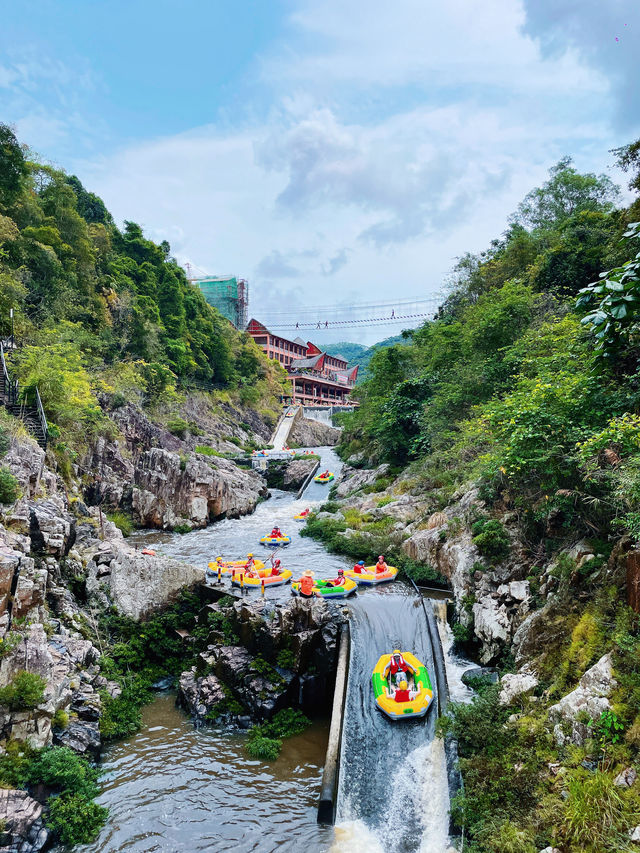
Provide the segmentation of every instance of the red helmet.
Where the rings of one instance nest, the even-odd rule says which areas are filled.
[[[344,574],[344,570],[341,568],[339,569],[338,570],[338,575],[340,576]]]
[[[280,559],[276,559],[275,561],[275,565],[278,566],[281,564],[281,560]]]

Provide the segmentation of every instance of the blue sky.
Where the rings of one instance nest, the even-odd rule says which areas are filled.
[[[446,3],[429,0],[243,0],[239,2],[144,0],[27,0],[4,11],[0,39],[0,119],[14,124],[20,137],[44,158],[77,174],[90,189],[99,193],[117,218],[137,220],[154,239],[169,239],[177,258],[211,274],[233,272],[250,279],[252,313],[263,316],[306,305],[345,305],[360,301],[437,295],[457,255],[482,249],[501,232],[524,193],[544,180],[549,167],[566,153],[574,156],[578,168],[616,175],[608,149],[640,136],[640,3],[636,0],[450,0]],[[347,335],[368,342],[399,330],[391,326]],[[323,308],[321,320],[336,316]]]

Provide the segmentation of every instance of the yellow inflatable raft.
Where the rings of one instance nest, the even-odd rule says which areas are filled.
[[[334,474],[330,472],[326,476],[318,475],[314,477],[314,481],[319,483],[324,484],[331,482],[334,478]]]
[[[396,688],[390,684],[388,678],[391,659],[391,654],[382,655],[374,668],[372,675],[372,683],[376,704],[381,711],[394,720],[405,719],[411,717],[422,717],[426,714],[433,699],[433,691],[428,672],[425,666],[410,652],[401,652],[402,656],[409,669],[407,680],[409,687],[409,701],[398,701],[394,698]]]
[[[253,573],[250,577],[242,570],[237,570],[232,576],[232,585],[239,587],[247,587],[260,588],[264,582],[264,587],[273,586],[280,586],[290,582],[293,573],[289,570],[283,570],[277,575],[272,575],[270,567]]]
[[[310,514],[311,513],[307,511],[306,513],[301,513],[294,516],[294,520],[297,521],[303,521],[303,522],[307,520]]]
[[[240,569],[246,569],[247,559],[242,560],[230,561],[223,561],[221,565],[222,566],[220,574],[223,576],[227,576]],[[214,561],[208,563],[208,571],[217,575],[218,571],[218,563]],[[254,559],[253,568],[256,570],[260,570],[265,568],[264,562],[258,559]]]
[[[270,536],[266,536],[259,540],[260,544],[267,546],[275,547],[279,547],[287,545],[291,542],[291,538],[287,536],[275,537]]]
[[[364,566],[361,572],[356,572],[354,569],[345,571],[345,576],[354,579],[359,585],[368,586],[374,586],[378,584],[393,581],[396,577],[398,573],[398,569],[394,567],[388,566],[386,572],[376,572],[376,566]]]

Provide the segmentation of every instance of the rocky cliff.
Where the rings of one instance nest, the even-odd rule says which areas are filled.
[[[289,437],[289,445],[292,447],[311,447],[332,446],[337,444],[340,439],[341,430],[324,423],[311,419],[307,419],[296,415]]]
[[[182,439],[151,420],[138,408],[127,404],[114,412],[113,417],[121,432],[121,438],[109,440],[101,436],[94,442],[83,460],[81,469],[88,472],[85,478],[84,496],[87,503],[130,512],[136,525],[163,529],[204,527],[211,521],[225,516],[236,517],[253,511],[259,499],[266,496],[265,482],[255,471],[238,467],[232,460],[222,457],[217,447],[237,452],[237,445],[212,430],[233,429],[229,423],[222,427],[212,416],[200,413],[200,422],[192,422],[199,433],[198,438],[186,433]],[[199,409],[191,397],[191,410],[195,418]],[[263,432],[269,428],[262,424]]]

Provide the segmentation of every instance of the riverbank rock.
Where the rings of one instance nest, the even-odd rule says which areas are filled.
[[[345,466],[342,470],[336,489],[336,496],[343,499],[366,486],[371,486],[379,479],[386,477],[390,469],[389,465],[385,463],[374,469],[355,469]]]
[[[238,517],[252,512],[261,497],[266,497],[266,486],[261,476],[252,470],[241,469],[229,460],[213,456],[206,461],[196,456],[184,457],[160,448],[154,448],[141,455],[135,473],[135,480],[131,499],[134,519],[140,526],[167,529],[184,524],[197,528],[206,526],[210,521],[224,517]]]
[[[122,538],[96,543],[83,555],[87,561],[87,575],[86,588],[88,594],[94,596],[101,605],[113,604],[124,614],[137,620],[172,601],[181,589],[195,585],[204,579],[204,573],[202,569],[191,564],[160,555],[146,555],[129,546]]]
[[[501,680],[501,691],[499,695],[499,701],[501,705],[510,705],[517,698],[531,692],[538,686],[539,681],[536,674],[526,667],[518,673],[509,673],[504,675]]]
[[[584,717],[598,720],[602,713],[610,709],[609,697],[617,685],[613,674],[611,653],[603,656],[600,660],[584,673],[576,688],[548,709],[549,720],[554,724],[554,735],[559,747],[569,742],[579,746],[583,745],[588,735],[588,726],[577,718]]]
[[[265,474],[267,485],[271,488],[276,488],[295,491],[300,488],[317,465],[317,460],[309,459],[271,459],[267,461],[267,466]]]
[[[212,711],[226,698],[222,683],[213,673],[198,678],[195,666],[189,671],[183,672],[179,678],[178,704],[189,711],[197,722],[203,722]]]
[[[45,848],[48,841],[49,835],[44,823],[42,805],[28,795],[25,791],[0,789],[0,819],[2,826],[0,833],[0,850],[4,853],[38,853]]]
[[[291,446],[308,447],[313,447],[332,446],[337,445],[340,439],[341,430],[325,423],[311,419],[297,416],[289,434],[289,442]]]
[[[291,705],[295,699],[295,691],[292,687],[295,674],[280,670],[268,664],[261,658],[254,658],[243,646],[210,646],[205,655],[201,656],[205,666],[213,668],[219,680],[230,688],[234,696],[250,713],[257,720],[270,719],[275,712]]]

